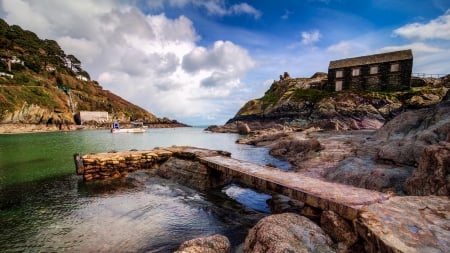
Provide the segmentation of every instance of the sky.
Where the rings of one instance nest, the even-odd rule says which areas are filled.
[[[327,72],[329,61],[345,58],[406,49],[412,49],[414,58],[413,73],[450,74],[450,0],[222,0],[52,0],[0,0],[0,17],[11,25],[15,24],[34,32],[42,39],[52,39],[58,42],[66,54],[74,54],[82,63],[82,67],[105,89],[109,90],[160,117],[166,117],[192,125],[224,124],[249,100],[259,98],[282,73],[287,72],[293,77],[309,77],[318,72]]]

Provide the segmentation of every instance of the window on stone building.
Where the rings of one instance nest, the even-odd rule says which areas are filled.
[[[370,69],[370,74],[378,74],[378,66],[371,66]]]
[[[393,63],[395,64],[391,64],[390,68],[390,72],[395,72],[399,71],[399,67],[400,67],[398,63]]]
[[[341,91],[342,89],[342,83],[344,82],[340,81],[336,81],[335,86],[335,91]]]
[[[343,70],[340,70],[336,71],[336,78],[342,78],[343,76]]]
[[[359,76],[360,74],[360,68],[356,68],[352,69],[352,76]]]

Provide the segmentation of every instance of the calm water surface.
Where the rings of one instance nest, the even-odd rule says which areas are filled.
[[[81,154],[114,150],[147,149],[177,145],[185,145],[230,151],[233,157],[262,164],[272,163],[286,170],[288,165],[269,156],[266,149],[234,144],[239,135],[231,134],[218,134],[205,132],[200,128],[178,128],[176,129],[151,129],[145,134],[110,134],[108,130],[9,135],[0,135],[0,252],[171,252],[177,248],[181,242],[193,238],[218,233],[228,235],[234,247],[243,241],[248,228],[255,224],[268,210],[265,202],[270,196],[232,185],[209,192],[199,192],[163,179],[148,176],[145,172],[130,173],[129,177],[113,181],[86,183],[76,175],[72,155],[77,152]]]

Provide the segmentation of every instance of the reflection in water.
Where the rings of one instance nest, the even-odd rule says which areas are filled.
[[[200,193],[191,189],[160,178],[148,177],[144,172],[135,172],[126,178],[105,182],[85,182],[74,180],[73,176],[59,178],[54,180],[22,185],[22,191],[9,191],[9,196],[2,196],[2,200],[7,198],[19,200],[15,205],[2,206],[0,221],[5,229],[0,234],[0,242],[2,250],[21,251],[68,251],[87,252],[91,251],[110,252],[120,252],[124,251],[135,252],[170,252],[176,249],[181,242],[203,235],[219,233],[229,236],[234,246],[241,243],[248,229],[264,215],[229,198],[219,189],[210,193]],[[34,194],[35,186],[46,186]],[[18,193],[26,193],[13,196]],[[232,186],[237,190],[237,186]]]
[[[241,243],[249,228],[268,212],[266,203],[267,195],[257,193],[234,185],[208,192],[199,192],[163,179],[148,176],[145,172],[130,173],[126,178],[104,182],[83,182],[80,177],[75,175],[72,154],[76,152],[85,153],[111,150],[148,149],[158,146],[187,145],[230,151],[237,158],[264,163],[282,163],[268,156],[266,150],[235,144],[236,135],[205,133],[198,129],[186,129],[175,130],[150,130],[148,135],[112,135],[105,131],[86,131],[63,134],[57,133],[0,136],[0,225],[0,252],[24,251],[66,252],[171,252],[177,248],[181,242],[196,237],[218,233],[228,236],[234,247]],[[13,152],[16,145],[21,153]]]

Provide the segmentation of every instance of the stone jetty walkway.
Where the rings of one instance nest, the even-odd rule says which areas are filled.
[[[187,161],[188,169],[184,170],[182,165],[175,169],[184,171],[177,172],[185,178],[193,178],[197,180],[205,180],[229,182],[234,181],[269,193],[274,192],[280,193],[301,201],[310,206],[323,210],[331,210],[350,221],[358,235],[364,240],[368,252],[450,252],[450,201],[448,197],[426,196],[422,197],[412,196],[390,196],[383,193],[351,186],[329,182],[316,178],[309,177],[292,172],[281,171],[275,168],[255,164],[231,158],[230,153],[189,147],[172,147],[145,151],[131,151],[116,153],[104,153],[84,155],[74,155],[77,173],[83,175],[84,180],[105,179],[121,177],[134,170],[142,169],[157,170],[174,163],[168,162],[172,159]]]
[[[257,189],[261,191],[268,191],[280,193],[292,198],[306,203],[311,206],[325,210],[331,210],[350,220],[356,218],[359,209],[366,205],[377,203],[388,199],[389,195],[379,192],[355,187],[347,185],[329,182],[320,179],[304,176],[294,172],[281,171],[275,168],[264,166],[227,157],[217,156],[200,158],[201,162],[207,164],[207,166],[223,172],[228,175],[233,177],[234,181],[238,182]]]

